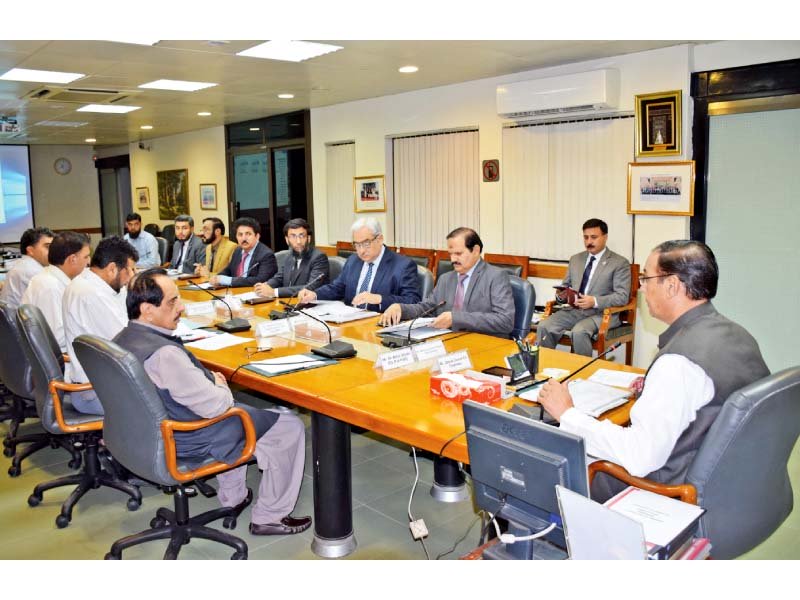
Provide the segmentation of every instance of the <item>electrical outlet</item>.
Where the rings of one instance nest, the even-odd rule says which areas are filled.
[[[429,533],[423,519],[421,518],[416,520],[409,523],[411,533],[414,540],[418,540],[428,536]]]

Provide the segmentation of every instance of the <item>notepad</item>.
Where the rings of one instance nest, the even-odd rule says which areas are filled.
[[[248,338],[236,336],[228,333],[216,335],[186,344],[187,347],[203,350],[213,351],[241,344],[255,341],[254,338]]]
[[[248,364],[246,368],[257,372],[264,375],[271,376],[302,370],[312,369],[330,364],[336,364],[336,361],[308,354],[296,354],[276,358],[254,361]]]
[[[610,386],[625,388],[629,388],[635,380],[643,376],[642,374],[606,369],[599,369],[587,379],[589,381]]]

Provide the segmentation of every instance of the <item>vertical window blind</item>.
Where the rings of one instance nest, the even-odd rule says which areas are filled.
[[[503,230],[504,252],[551,260],[565,260],[582,248],[581,226],[588,218],[600,218],[609,225],[608,247],[631,260],[632,251],[632,218],[627,213],[627,163],[633,160],[634,136],[634,118],[622,117],[552,124],[508,127],[503,132]]]
[[[329,244],[334,245],[336,241],[351,241],[350,227],[355,219],[354,205],[353,178],[355,174],[355,142],[346,142],[326,145],[326,169],[328,240]]]
[[[395,245],[422,248],[444,248],[446,235],[453,229],[460,226],[479,228],[480,180],[479,135],[477,130],[393,138],[393,186]]]

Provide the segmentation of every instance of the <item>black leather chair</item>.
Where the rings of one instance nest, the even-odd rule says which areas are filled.
[[[532,284],[527,280],[513,275],[509,275],[509,280],[511,287],[515,306],[514,327],[511,335],[512,339],[524,340],[530,332],[531,328],[531,321],[535,304],[535,290]]]
[[[159,225],[155,223],[148,223],[143,227],[144,231],[149,233],[155,237],[159,237],[161,234]]]
[[[54,435],[64,436],[73,447],[81,450],[83,457],[83,470],[79,473],[36,485],[27,503],[33,508],[42,502],[44,492],[62,486],[78,484],[64,503],[55,524],[60,528],[67,527],[71,519],[74,506],[89,490],[105,486],[119,490],[129,495],[127,506],[129,510],[137,510],[141,504],[142,497],[139,488],[124,480],[116,473],[108,471],[101,467],[99,441],[103,434],[103,417],[81,413],[73,409],[68,393],[92,389],[90,384],[64,384],[64,360],[57,343],[40,310],[33,305],[22,305],[18,311],[18,322],[25,353],[32,367],[36,406],[43,428]]]
[[[448,251],[444,250],[438,250],[436,253],[436,266],[435,277],[438,281],[439,277],[446,273],[454,270],[454,268]]]
[[[17,311],[4,302],[0,301],[0,344],[5,354],[0,363],[0,376],[9,394],[9,404],[0,411],[0,419],[9,421],[9,430],[3,441],[4,448],[3,455],[13,459],[7,473],[14,478],[22,473],[21,462],[39,450],[48,447],[64,446],[74,455],[68,466],[78,469],[81,460],[80,453],[61,443],[61,439],[46,432],[18,435],[18,426],[29,418],[38,418],[35,405],[31,365],[24,352],[23,343],[17,324]],[[18,452],[17,445],[28,444]]]
[[[290,252],[287,248],[286,250],[282,250],[275,252],[275,256],[277,261],[278,267],[280,269]]]
[[[787,463],[800,433],[800,365],[768,376],[733,393],[726,401],[689,466],[685,481],[665,484],[631,476],[621,466],[605,461],[590,464],[590,478],[599,472],[609,474],[629,484],[700,505],[707,511],[701,519],[698,535],[711,539],[713,558],[731,559],[751,550],[772,534],[793,510],[793,491],[787,469]]]
[[[156,240],[158,245],[158,249],[160,257],[160,264],[166,264],[167,246],[167,241],[165,238],[156,236]]]
[[[346,260],[351,255],[357,253],[354,246],[352,242],[340,241],[336,241],[337,256],[343,257]]]
[[[329,280],[332,282],[339,276],[346,262],[346,258],[339,256],[328,256],[329,264],[329,272],[330,276]]]
[[[430,270],[423,266],[417,265],[417,273],[420,290],[421,298],[424,299],[433,292],[434,285],[434,279],[433,274]]]
[[[91,335],[81,335],[73,342],[75,352],[93,384],[105,412],[104,442],[118,461],[138,476],[158,484],[167,494],[174,494],[175,511],[158,508],[150,529],[115,541],[105,559],[120,559],[122,551],[135,545],[158,539],[170,539],[164,559],[176,559],[181,547],[195,537],[212,540],[235,548],[232,559],[246,559],[248,550],[244,541],[230,534],[205,526],[212,521],[223,518],[223,527],[235,528],[237,518],[244,507],[220,508],[193,517],[189,516],[188,498],[193,492],[187,486],[199,478],[225,471],[245,463],[251,458],[256,444],[255,430],[249,416],[244,410],[234,407],[218,417],[190,422],[170,421],[162,400],[140,362],[129,352],[112,342]],[[239,459],[232,465],[211,460],[198,462],[177,457],[173,432],[197,430],[231,417],[241,418],[245,433],[245,444]]]
[[[164,226],[161,232],[161,236],[166,240],[167,244],[166,256],[163,262],[171,261],[171,254],[174,246],[175,238],[175,229],[174,224],[171,223],[165,226]]]

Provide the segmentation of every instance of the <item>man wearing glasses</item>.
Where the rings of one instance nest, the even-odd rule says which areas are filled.
[[[391,251],[382,244],[384,240],[379,222],[374,217],[357,219],[350,229],[356,254],[350,256],[336,280],[313,291],[305,288],[298,292],[298,301],[302,303],[317,300],[339,300],[369,310],[381,312],[394,303],[415,304],[420,302],[421,297],[416,265],[410,258]]]
[[[630,262],[607,247],[608,227],[604,221],[592,218],[583,223],[583,242],[586,250],[571,257],[567,274],[562,285],[568,288],[555,294],[560,302],[570,301],[570,306],[562,309],[539,323],[537,330],[537,340],[540,347],[555,348],[563,333],[571,329],[572,347],[577,355],[592,356],[592,338],[599,329],[605,308],[626,305],[629,299],[630,285]],[[610,325],[611,329],[619,324],[619,315],[613,314]]]
[[[619,464],[631,474],[669,484],[684,483],[690,463],[726,399],[735,391],[770,374],[756,341],[744,328],[718,313],[711,302],[717,291],[718,267],[713,251],[701,242],[685,240],[663,242],[650,253],[640,280],[648,308],[652,316],[669,325],[659,338],[658,351],[646,374],[642,394],[630,411],[630,425],[625,427],[592,418],[575,410],[567,385],[551,379],[544,386],[537,399],[551,415],[560,421],[561,429],[585,438],[587,454]],[[623,489],[625,484],[599,473],[592,485],[592,497],[601,502]]]
[[[257,283],[254,290],[259,296],[269,298],[290,297],[294,296],[308,284],[308,288],[313,290],[327,283],[329,278],[329,264],[328,257],[311,244],[311,228],[307,221],[301,218],[295,218],[287,222],[284,227],[284,235],[290,250],[289,254],[279,266],[277,274],[264,283]]]

